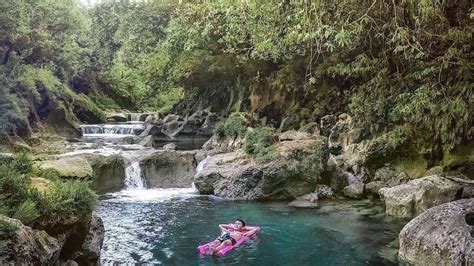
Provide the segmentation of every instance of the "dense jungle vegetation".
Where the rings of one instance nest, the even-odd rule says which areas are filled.
[[[73,0],[4,0],[0,8],[0,130],[5,139],[14,136],[27,137],[60,120],[96,123],[104,120],[104,111],[117,109],[142,110],[188,114],[200,108],[208,108],[223,115],[235,112],[248,112],[265,119],[268,127],[306,129],[327,114],[349,113],[365,136],[384,136],[395,149],[416,149],[435,158],[472,138],[474,133],[473,32],[474,7],[470,0],[319,1],[292,1],[284,0],[262,1],[103,1],[95,6],[85,7]]]

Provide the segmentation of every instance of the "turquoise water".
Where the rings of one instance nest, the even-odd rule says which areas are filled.
[[[116,263],[144,263],[170,265],[347,265],[389,265],[395,263],[380,257],[386,245],[395,239],[402,227],[402,223],[396,220],[392,220],[384,215],[382,206],[368,201],[359,202],[333,201],[322,203],[320,208],[315,210],[304,210],[287,207],[287,202],[257,202],[227,201],[213,197],[193,195],[192,190],[181,189],[155,190],[127,192],[109,195],[102,199],[97,212],[103,219],[106,231],[101,260],[103,264]],[[223,257],[200,257],[196,249],[200,243],[210,241],[220,234],[217,224],[233,222],[237,218],[242,218],[249,224],[259,224],[262,229],[257,240],[248,242]]]

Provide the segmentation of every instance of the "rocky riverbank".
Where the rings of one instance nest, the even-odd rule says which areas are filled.
[[[211,134],[216,122],[216,115],[207,111],[200,111],[188,117],[170,115],[161,118],[153,114],[135,114],[136,123],[142,123],[141,130],[128,130],[131,126],[120,128],[132,116],[111,114],[108,119],[113,124],[90,126],[92,135],[85,134],[82,139],[67,144],[66,153],[51,155],[39,155],[36,164],[39,169],[53,172],[65,180],[88,180],[92,188],[99,194],[118,191],[130,186],[154,188],[190,187],[193,182],[201,194],[208,194],[230,199],[259,200],[288,200],[290,206],[301,208],[318,208],[318,201],[335,198],[365,199],[384,200],[387,215],[403,219],[413,219],[400,234],[400,260],[418,263],[441,260],[448,264],[455,261],[472,261],[472,218],[473,192],[472,159],[474,154],[462,155],[462,160],[452,160],[433,167],[428,167],[428,163],[420,159],[408,162],[393,154],[392,139],[388,136],[367,137],[355,128],[349,115],[323,117],[320,122],[305,132],[292,130],[282,132],[258,131],[263,126],[262,122],[245,115],[237,116],[242,120],[226,122],[223,134]],[[11,242],[9,256],[19,254],[28,260],[43,263],[72,260],[79,263],[96,263],[100,253],[103,229],[99,218],[91,217],[61,233],[54,233],[33,229],[7,217],[1,218],[20,228]],[[443,245],[443,251],[433,248],[447,234],[459,226],[464,226],[465,246]],[[415,238],[413,228],[423,231],[432,227],[438,228],[433,237]],[[425,250],[422,257],[414,256],[410,252],[415,247]],[[24,239],[35,239],[35,245],[22,249]],[[254,155],[258,148],[266,153],[260,159]],[[429,224],[427,217],[436,217],[436,224]],[[37,183],[47,188],[49,180]],[[23,262],[17,257],[10,257],[10,261]],[[255,139],[251,142],[248,132],[253,132]],[[206,140],[201,149],[193,149],[201,144]],[[453,224],[449,229],[440,225]]]

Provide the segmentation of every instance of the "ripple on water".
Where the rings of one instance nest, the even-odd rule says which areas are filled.
[[[401,228],[401,223],[380,219],[377,212],[362,210],[373,207],[347,203],[323,203],[321,209],[313,210],[299,210],[287,207],[286,203],[276,202],[267,203],[219,200],[215,198],[196,195],[194,189],[155,189],[143,191],[125,191],[108,195],[102,199],[97,211],[103,219],[106,230],[101,260],[102,263],[145,263],[171,265],[227,264],[262,265],[333,265],[337,264],[354,265],[390,263],[379,257],[378,251],[390,242],[394,240]],[[258,240],[249,242],[221,258],[213,257],[200,258],[196,250],[198,244],[211,240],[219,234],[217,224],[225,222],[231,222],[237,218],[242,218],[253,224],[257,224],[263,227]]]

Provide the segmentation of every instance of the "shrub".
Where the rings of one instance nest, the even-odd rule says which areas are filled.
[[[217,123],[215,127],[213,132],[221,136],[227,136],[235,138],[241,136],[239,137],[244,137],[247,127],[247,123],[242,113],[232,113],[225,121],[221,121]]]
[[[54,182],[53,186],[47,190],[42,199],[41,206],[41,223],[51,225],[60,224],[69,224],[74,223],[82,219],[91,213],[97,201],[98,197],[89,187],[87,182],[76,180],[72,180],[58,181],[60,180]]]
[[[244,143],[244,151],[248,154],[252,156],[256,161],[262,162],[270,160],[274,157],[277,148],[273,144],[277,142],[277,136],[274,128],[268,127],[261,127],[248,131],[245,136]]]
[[[28,225],[29,225],[34,221],[40,216],[40,214],[37,208],[37,204],[33,201],[29,199],[26,200],[26,201],[22,203],[16,211],[13,216],[13,218],[20,220],[23,224]]]
[[[318,124],[315,122],[310,122],[300,127],[299,130],[300,131],[308,133],[313,133],[316,128]]]
[[[27,174],[31,172],[33,168],[33,163],[32,159],[30,155],[26,153],[19,153],[21,154],[15,156],[13,160],[10,163],[12,169],[16,171],[20,174]]]

